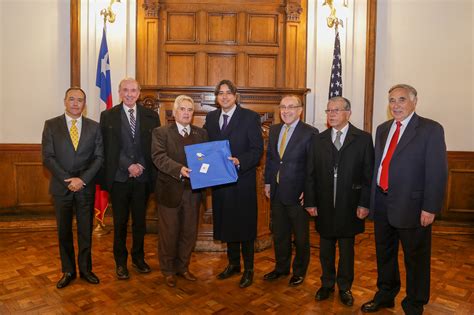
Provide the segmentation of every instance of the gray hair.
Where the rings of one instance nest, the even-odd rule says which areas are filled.
[[[341,96],[336,96],[331,98],[330,98],[328,102],[335,102],[342,101],[344,104],[344,110],[350,111],[351,109],[351,105],[350,101],[346,98]]]
[[[191,103],[194,109],[194,101],[190,96],[184,95],[179,95],[175,100],[173,106],[173,115],[174,115],[180,105],[185,101],[187,101]]]
[[[389,94],[394,90],[400,88],[406,90],[409,94],[411,102],[412,101],[414,101],[417,96],[417,90],[413,87],[407,84],[396,84],[389,89],[388,94]]]
[[[302,106],[302,104],[301,100],[297,95],[293,94],[285,94],[287,95],[283,95],[280,101],[280,103],[283,99],[288,98],[292,98],[296,100],[297,104],[297,106]]]
[[[127,78],[122,79],[119,84],[119,92],[123,83],[128,81],[135,82],[137,85],[139,92],[141,89],[141,87],[138,81],[134,78],[130,77],[125,77]]]

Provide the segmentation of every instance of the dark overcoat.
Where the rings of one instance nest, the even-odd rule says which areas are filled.
[[[338,155],[331,138],[331,128],[314,137],[312,148],[308,157],[307,168],[308,174],[305,187],[305,207],[317,207],[318,214],[315,219],[317,231],[325,238],[334,238],[351,237],[364,231],[364,220],[357,218],[357,206],[369,208],[370,200],[370,192],[374,160],[374,151],[371,135],[349,124],[349,128],[342,147],[339,152],[337,179],[336,202],[334,207],[334,166]]]
[[[263,152],[263,141],[260,118],[256,112],[237,106],[227,127],[224,131],[220,131],[219,120],[221,109],[215,110],[207,114],[204,128],[208,131],[209,141],[229,140],[232,156],[239,159],[241,165],[237,168],[238,178],[237,183],[215,186],[212,195],[214,239],[226,242],[233,242],[255,240],[257,232],[257,207],[256,184],[256,169]]]

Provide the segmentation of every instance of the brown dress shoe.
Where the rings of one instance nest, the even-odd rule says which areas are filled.
[[[186,271],[182,273],[178,273],[178,275],[189,281],[196,281],[197,279],[190,271]]]
[[[176,276],[174,275],[168,275],[165,277],[166,283],[169,287],[175,287],[177,282]]]

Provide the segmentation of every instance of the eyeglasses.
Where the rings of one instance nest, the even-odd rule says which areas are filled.
[[[349,111],[345,109],[334,109],[330,110],[328,109],[324,111],[326,112],[324,113],[329,114],[338,114],[340,112]]]
[[[298,106],[290,105],[288,106],[280,105],[278,106],[280,110],[295,110],[300,107],[301,107],[303,106]]]

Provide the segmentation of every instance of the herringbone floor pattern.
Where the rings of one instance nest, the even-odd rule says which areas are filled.
[[[151,274],[141,275],[130,269],[131,279],[119,282],[115,277],[112,249],[112,233],[102,237],[93,237],[93,270],[101,280],[100,285],[91,285],[80,279],[76,279],[66,289],[58,290],[55,285],[60,276],[60,264],[55,231],[0,232],[0,314],[68,314],[72,313],[95,314],[310,314],[359,314],[361,304],[372,298],[376,287],[376,275],[375,254],[373,234],[369,232],[359,236],[356,242],[356,278],[352,289],[356,304],[351,308],[343,306],[336,295],[324,302],[315,302],[314,295],[320,284],[319,250],[314,245],[312,249],[310,267],[304,285],[291,289],[287,284],[288,278],[269,283],[262,280],[263,275],[273,269],[274,261],[272,248],[256,254],[254,284],[246,289],[239,289],[238,284],[239,276],[219,282],[215,277],[226,265],[225,253],[198,252],[193,254],[190,270],[200,279],[195,283],[179,278],[177,288],[168,288],[159,270],[156,253],[157,235],[146,235],[146,259],[153,269]],[[432,283],[431,301],[425,308],[425,314],[474,314],[474,235],[448,235],[436,234],[433,238]],[[403,288],[397,299],[395,308],[382,311],[378,314],[402,314],[400,302],[404,295]],[[312,245],[317,243],[317,234],[312,232]],[[400,260],[402,272],[403,268],[401,255]]]

